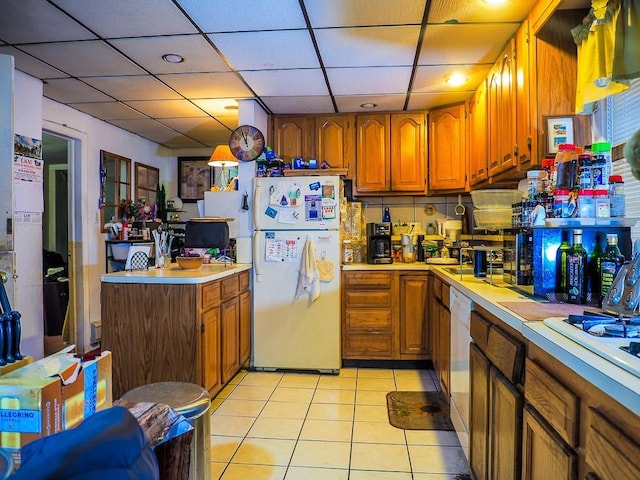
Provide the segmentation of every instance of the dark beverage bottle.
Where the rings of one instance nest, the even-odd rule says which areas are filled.
[[[562,229],[561,234],[561,243],[557,250],[556,255],[556,299],[559,300],[565,301],[567,293],[566,282],[566,260],[567,254],[571,247],[568,241],[568,231]]]
[[[390,214],[389,207],[385,207],[384,210],[382,220],[382,222],[391,222],[391,218]]]
[[[607,234],[607,246],[601,258],[600,265],[601,293],[599,301],[600,307],[604,298],[610,289],[617,274],[626,259],[621,253],[618,246],[618,239],[617,234]]]
[[[593,251],[588,253],[588,282],[587,299],[589,302],[594,304],[600,302],[601,283],[600,270],[601,256],[602,258],[603,251],[601,247],[602,241],[602,234],[597,232],[596,233],[596,239]]]
[[[581,229],[575,229],[573,232],[573,244],[567,253],[566,264],[566,275],[567,301],[570,303],[581,304],[586,303],[587,285],[587,253],[582,244],[582,235],[583,233]]]

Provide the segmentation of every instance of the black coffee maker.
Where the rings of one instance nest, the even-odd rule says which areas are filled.
[[[370,264],[389,264],[393,263],[392,255],[391,234],[391,223],[367,223],[366,227],[367,243],[367,262]]]

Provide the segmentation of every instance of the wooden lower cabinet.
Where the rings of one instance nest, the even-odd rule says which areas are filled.
[[[233,298],[222,303],[220,307],[221,341],[221,369],[222,383],[227,383],[235,374],[240,369],[239,352],[239,298]]]
[[[239,329],[239,344],[240,350],[239,359],[240,365],[245,365],[249,361],[251,352],[251,294],[249,290],[247,290],[240,293],[239,300]]]
[[[347,359],[370,360],[421,360],[429,358],[429,340],[431,325],[428,313],[428,297],[429,273],[408,273],[400,271],[343,271],[342,292],[342,358]]]
[[[202,323],[203,327],[202,338],[202,362],[203,366],[202,379],[202,386],[211,392],[221,390],[222,386],[220,359],[219,355],[221,342],[220,335],[220,312],[219,308],[214,308],[202,314]]]
[[[432,331],[431,340],[432,360],[435,372],[440,384],[441,389],[447,399],[449,395],[450,377],[450,322],[449,299],[449,285],[439,278],[434,276],[432,280],[432,290],[429,296]]]
[[[471,473],[475,479],[487,479],[488,469],[489,407],[489,379],[490,363],[488,359],[475,344],[471,342],[470,349],[470,424],[469,461]]]

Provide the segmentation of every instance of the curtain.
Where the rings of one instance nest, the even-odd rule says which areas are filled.
[[[617,18],[615,40],[615,47],[613,65],[613,74],[612,78],[615,80],[628,80],[640,77],[640,0],[619,0],[621,5],[620,12]]]

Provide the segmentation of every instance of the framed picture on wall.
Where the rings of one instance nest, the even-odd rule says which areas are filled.
[[[557,153],[559,144],[574,144],[574,118],[571,116],[553,117],[545,117],[546,122],[547,142],[547,154],[553,154]]]
[[[194,203],[198,200],[204,199],[204,192],[209,190],[211,185],[211,168],[208,164],[209,157],[178,157],[178,196],[183,202]]]

